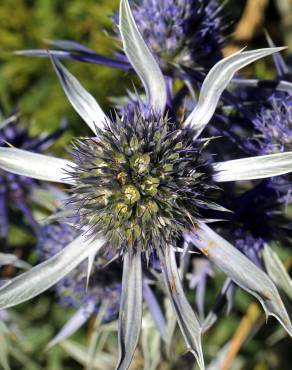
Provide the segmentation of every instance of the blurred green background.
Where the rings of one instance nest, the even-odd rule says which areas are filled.
[[[11,55],[10,51],[33,48],[44,48],[45,44],[42,40],[67,39],[78,41],[101,53],[110,54],[114,47],[114,39],[106,36],[107,31],[112,31],[110,16],[115,8],[117,9],[118,1],[94,0],[78,1],[42,0],[35,1],[13,0],[1,0],[0,5],[0,48],[1,52],[0,79],[0,104],[7,114],[17,104],[24,116],[30,119],[30,128],[34,133],[43,130],[51,130],[58,127],[61,117],[66,116],[70,122],[70,128],[76,136],[87,133],[87,129],[72,109],[66,99],[57,79],[49,60]],[[72,62],[67,64],[71,72],[79,78],[87,89],[96,97],[101,105],[106,109],[108,102],[107,97],[121,94],[124,90],[124,74],[117,70],[101,66]],[[64,138],[64,140],[71,136],[72,132]],[[58,145],[62,147],[62,143]]]
[[[118,8],[118,0],[0,0],[0,107],[4,114],[9,114],[14,107],[18,106],[32,133],[51,131],[57,127],[62,117],[68,117],[69,127],[65,135],[56,144],[54,149],[63,154],[72,136],[88,134],[87,127],[73,110],[64,95],[49,60],[12,55],[10,51],[33,48],[44,48],[44,39],[68,39],[77,41],[101,53],[110,55],[114,52],[116,45],[114,38],[107,35],[112,33],[111,13]],[[0,325],[0,363],[5,364],[6,348],[9,353],[11,369],[36,370],[43,369],[54,370],[85,369],[82,361],[83,345],[88,344],[94,321],[74,336],[75,347],[70,343],[62,347],[57,347],[46,353],[44,349],[46,344],[68,319],[73,311],[62,309],[55,303],[51,292],[13,310],[13,317],[19,328],[21,341],[10,335],[5,345],[4,332]],[[270,320],[269,325],[259,329],[259,333],[242,348],[233,368],[248,370],[291,370],[291,346],[287,338],[281,339],[283,333],[274,320]],[[229,27],[227,43],[230,48],[247,45],[266,46],[263,31],[264,26],[269,30],[277,44],[289,43],[291,30],[287,25],[287,12],[283,11],[285,16],[281,15],[281,8],[286,0],[279,0],[281,6],[271,0],[264,9],[264,19],[249,40],[234,33],[243,14],[247,2],[243,0],[230,0],[225,7]],[[69,69],[85,86],[106,110],[110,107],[109,97],[123,95],[127,86],[131,86],[131,78],[121,71],[107,67],[75,62],[65,62]],[[238,292],[236,300],[236,308],[229,318],[224,318],[205,336],[204,345],[207,360],[211,361],[234,333],[252,300],[248,295]],[[159,370],[185,370],[194,369],[192,357],[184,353],[183,340],[177,335],[176,355],[172,355],[172,361],[160,360]],[[208,297],[210,303],[219,290],[224,277],[220,275],[219,279],[211,282],[208,288]],[[116,358],[116,333],[112,331],[106,350]],[[264,65],[258,64],[257,71],[263,77],[270,78],[271,72]],[[139,350],[132,369],[144,369]],[[112,370],[111,364],[101,363],[99,369]],[[282,253],[283,260],[287,260],[288,254]],[[194,301],[194,296],[190,294],[190,300]],[[255,324],[251,324],[251,328],[257,329]]]

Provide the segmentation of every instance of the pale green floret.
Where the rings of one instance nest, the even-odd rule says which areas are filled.
[[[138,190],[134,185],[130,184],[129,185],[125,185],[122,189],[123,198],[126,204],[132,205],[137,202],[141,199],[141,196]]]
[[[192,135],[189,131],[173,130],[173,125],[165,118],[158,119],[154,115],[147,119],[138,114],[133,118],[120,120],[117,116],[117,122],[109,122],[104,130],[97,130],[97,138],[79,140],[76,144],[77,169],[72,172],[76,186],[70,204],[70,209],[75,208],[80,222],[90,229],[94,235],[103,234],[116,250],[133,247],[145,251],[149,254],[154,248],[165,247],[170,243],[174,243],[184,230],[193,226],[199,216],[199,208],[207,206],[206,194],[212,187],[209,182],[211,175],[201,158],[201,145],[193,142]]]

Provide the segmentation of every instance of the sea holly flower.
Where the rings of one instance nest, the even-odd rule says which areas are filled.
[[[290,319],[275,285],[267,275],[235,248],[208,227],[200,212],[204,208],[219,209],[210,194],[218,182],[249,180],[281,175],[292,171],[292,152],[287,152],[214,163],[210,163],[204,157],[206,142],[198,138],[213,116],[220,96],[236,71],[258,59],[283,49],[271,48],[249,51],[242,51],[220,61],[209,72],[203,84],[197,105],[181,127],[170,122],[166,110],[166,86],[161,70],[139,32],[127,0],[120,0],[120,30],[125,53],[143,83],[152,115],[146,118],[138,112],[130,121],[127,116],[111,118],[106,115],[96,101],[53,55],[52,62],[66,94],[71,104],[92,130],[95,136],[75,141],[72,161],[42,155],[12,148],[1,148],[0,153],[0,167],[6,170],[39,179],[71,185],[72,195],[66,207],[71,217],[79,219],[78,225],[82,233],[56,255],[16,278],[0,289],[0,308],[10,307],[32,298],[54,285],[85,260],[89,260],[88,276],[92,270],[94,257],[107,248],[123,263],[123,270],[119,322],[119,360],[116,368],[120,370],[129,368],[140,334],[142,315],[142,262],[148,262],[151,255],[158,257],[167,292],[188,348],[195,356],[202,370],[204,366],[201,344],[201,324],[185,296],[175,256],[178,241],[183,237],[190,241],[233,279],[240,286],[259,299],[268,315],[274,315],[291,335],[292,331]]]
[[[170,0],[158,2],[153,0],[139,0],[138,2],[132,1],[130,2],[137,25],[145,41],[153,53],[158,59],[161,66],[167,67],[167,62],[175,62],[203,68],[218,61],[222,57],[221,49],[224,43],[224,30],[226,27],[222,18],[222,7],[217,0],[205,1],[207,0]]]
[[[34,232],[38,233],[39,228],[30,208],[30,198],[33,189],[42,187],[39,182],[28,177],[1,170],[0,173],[0,236],[3,240],[7,240],[9,226],[8,213],[9,208],[16,209],[21,212],[29,223]],[[21,117],[16,113],[3,120],[0,124],[0,147],[3,148],[11,146],[38,153],[44,151],[50,147],[63,132],[65,128],[64,124],[61,125],[61,128],[50,134],[44,134],[36,136],[31,136],[25,127],[21,123]]]
[[[266,154],[282,152],[291,150],[292,146],[292,93],[277,92],[271,95],[266,106],[261,108],[259,112],[252,120],[253,127],[256,129],[256,134],[254,139],[248,139],[248,145],[252,150],[261,154]]]

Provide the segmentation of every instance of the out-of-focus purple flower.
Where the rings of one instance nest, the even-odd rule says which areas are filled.
[[[278,242],[283,241],[288,242],[288,238],[292,228],[292,224],[287,215],[284,208],[287,201],[287,191],[292,185],[290,181],[286,178],[277,178],[279,179],[266,180],[259,183],[251,189],[239,196],[235,197],[229,196],[224,205],[234,212],[229,216],[232,221],[230,232],[230,236],[234,241],[235,246],[251,260],[260,267],[261,261],[260,253],[265,244],[271,244],[271,242]]]
[[[8,209],[15,209],[21,212],[29,223],[35,233],[38,233],[38,225],[34,218],[29,205],[29,197],[32,188],[41,186],[39,182],[27,177],[0,170],[0,238],[7,240],[9,226],[8,213]],[[62,123],[60,128],[55,131],[51,134],[43,134],[36,136],[31,136],[26,128],[22,124],[18,114],[16,113],[4,120],[0,124],[0,147],[5,147],[9,146],[16,147],[38,153],[42,152],[49,148],[63,132],[66,125]]]
[[[221,50],[224,40],[224,32],[225,26],[222,16],[222,7],[217,0],[164,0],[160,1],[152,0],[141,0],[135,1],[131,0],[132,8],[136,23],[144,39],[154,54],[159,60],[161,66],[165,66],[167,62],[183,62],[193,66],[200,66],[205,68],[215,63],[222,57]],[[117,14],[113,17],[116,22]]]
[[[292,150],[292,93],[275,93],[268,99],[268,106],[265,107],[261,107],[260,111],[252,121],[254,127],[256,131],[255,137],[248,140],[255,145],[259,154],[268,154],[282,152],[286,150]]]
[[[247,257],[259,266],[261,266],[260,259],[260,252],[263,247],[264,247],[265,241],[264,239],[260,238],[261,237],[256,238],[249,232],[242,229],[237,229],[234,233],[235,241],[234,246],[235,244],[236,248],[243,252]]]
[[[60,304],[65,307],[72,307],[79,308],[82,306],[88,306],[93,307],[97,312],[102,303],[106,303],[106,311],[103,317],[103,321],[109,321],[117,318],[119,309],[121,289],[121,270],[115,269],[112,263],[110,269],[104,267],[105,262],[105,258],[95,260],[89,282],[87,282],[88,262],[83,262],[73,271],[56,284],[54,288],[59,299]],[[37,248],[40,260],[45,260],[57,254],[78,236],[80,232],[68,224],[56,222],[42,226]]]

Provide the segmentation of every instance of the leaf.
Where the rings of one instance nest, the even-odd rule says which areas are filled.
[[[213,179],[218,182],[259,179],[287,174],[287,173],[292,172],[292,152],[285,152],[281,153],[246,158],[214,163],[212,167],[215,172]]]
[[[120,3],[120,24],[119,24],[121,36],[123,43],[123,47],[128,59],[139,76],[144,86],[150,106],[158,113],[163,113],[166,105],[167,96],[165,80],[161,71],[156,61],[145,42],[135,22],[128,0],[121,0]]]
[[[200,324],[184,293],[183,287],[180,279],[173,249],[170,246],[167,251],[159,250],[159,258],[163,274],[165,285],[174,311],[179,325],[187,346],[188,350],[190,350],[197,360],[200,369],[204,369],[204,362],[201,345],[201,329]]]
[[[141,256],[141,252],[134,252],[130,250],[125,254],[124,258],[123,269],[122,288],[119,321],[119,328],[118,332],[119,342],[119,357],[118,364],[116,368],[118,370],[125,370],[129,368],[138,342],[141,328],[142,316],[142,275]]]
[[[98,355],[98,344],[101,348],[103,346],[102,339],[102,334],[107,336],[107,333],[102,333],[101,329],[101,325],[103,321],[105,315],[108,308],[109,303],[107,300],[103,302],[99,308],[98,314],[96,316],[93,328],[88,345],[88,359],[87,363],[86,370],[93,370],[94,368],[94,359],[99,356]]]
[[[87,348],[81,345],[69,340],[66,340],[59,345],[74,359],[84,366],[86,366],[88,362],[88,353]],[[96,357],[93,365],[95,369],[99,370],[112,369],[114,366],[114,360],[115,360],[113,355],[106,353],[99,353],[97,357]]]
[[[47,349],[51,349],[54,346],[67,339],[75,333],[89,318],[94,311],[95,306],[94,302],[90,301],[86,304],[85,304],[78,309],[72,316],[55,337],[48,343],[47,348]]]
[[[183,125],[189,125],[196,131],[195,138],[197,138],[206,126],[212,117],[215,111],[221,95],[229,83],[236,72],[251,63],[259,59],[274,53],[285,49],[283,46],[278,48],[266,48],[249,51],[240,51],[223,59],[214,65],[207,75],[202,85],[198,103]]]
[[[5,253],[1,253],[0,251],[0,266],[6,265],[10,265],[14,266],[18,268],[26,269],[30,269],[31,265],[28,263],[20,259],[16,256],[13,254]]]
[[[114,68],[118,68],[126,71],[131,69],[129,62],[116,58],[107,57],[103,55],[97,53],[73,50],[68,51],[66,50],[49,50],[49,54],[46,49],[32,49],[28,50],[23,50],[15,51],[14,54],[19,55],[36,57],[43,58],[47,58],[51,55],[63,60],[76,60],[80,62],[84,62],[96,64],[107,65]]]
[[[104,112],[94,98],[86,90],[80,83],[62,64],[54,55],[51,55],[51,60],[57,75],[65,93],[68,99],[73,107],[76,111],[87,124],[96,135],[96,127],[103,128],[105,123],[108,119]]]
[[[86,239],[82,234],[60,252],[46,261],[34,267],[30,270],[16,277],[0,288],[0,309],[11,307],[26,301],[40,294],[55,284],[68,274],[92,253],[99,250],[104,244],[106,240],[100,239],[94,240],[94,241]]]
[[[286,293],[288,297],[292,300],[292,280],[286,270],[282,262],[276,253],[272,249],[272,248],[267,245],[265,245],[262,253],[264,261],[268,274],[279,287]]]
[[[242,288],[257,298],[263,307],[267,316],[272,314],[282,324],[290,336],[292,336],[292,326],[288,314],[277,289],[273,282],[268,275],[253,263],[238,250],[211,229],[205,224],[200,222],[198,228],[194,229],[194,233],[185,235],[186,240],[193,243],[206,256],[232,279],[236,283]]]
[[[158,330],[162,338],[162,339],[166,340],[166,325],[164,316],[157,300],[155,296],[145,279],[143,279],[143,296],[148,306],[148,308],[150,312]]]
[[[160,335],[153,320],[153,316],[150,316],[150,313],[148,313],[143,316],[142,331],[142,343],[144,362],[144,370],[156,370],[161,362],[161,346]]]
[[[276,53],[274,53],[273,56],[274,63],[276,67],[277,75],[278,79],[282,79],[281,78],[285,79],[285,77],[289,76],[289,69],[284,59],[280,53],[278,52]],[[275,45],[273,41],[269,35],[267,31],[266,32],[266,38],[269,45],[269,47],[275,47]]]
[[[0,148],[0,168],[6,171],[14,173],[18,175],[29,177],[40,180],[72,184],[72,180],[68,178],[68,174],[66,171],[75,166],[74,162],[45,155],[14,148]]]
[[[9,370],[11,369],[9,364],[8,355],[8,344],[6,338],[7,334],[7,330],[5,326],[1,321],[0,323],[0,364],[3,369],[4,370]]]

